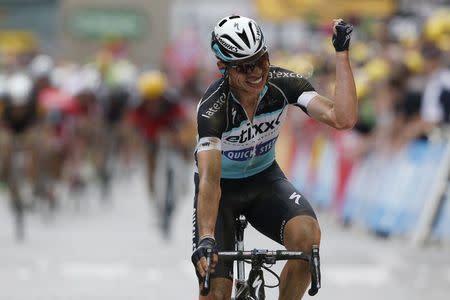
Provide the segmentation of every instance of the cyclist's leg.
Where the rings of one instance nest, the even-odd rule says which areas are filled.
[[[320,229],[316,217],[312,208],[306,199],[285,177],[278,167],[272,168],[263,177],[255,178],[255,185],[259,182],[258,187],[265,186],[258,198],[247,208],[245,213],[249,222],[258,230],[272,239],[282,244],[289,250],[310,252],[313,244],[320,244]],[[286,263],[280,277],[280,294],[279,299],[299,299],[304,293],[310,281],[309,267],[307,262],[294,260]]]
[[[30,181],[33,186],[36,186],[38,179],[38,173],[39,169],[38,164],[39,154],[38,149],[39,141],[43,141],[39,131],[36,127],[30,127],[25,133],[24,131],[23,141],[26,153],[29,158],[27,162],[26,169],[26,174]]]
[[[11,163],[12,153],[13,151],[12,138],[10,133],[3,129],[0,129],[0,181],[7,183],[9,175]]]
[[[199,300],[229,300],[231,297],[233,284],[233,280],[228,278],[215,277],[211,279],[211,288],[210,293],[206,296],[199,296]],[[200,286],[199,288],[199,294],[200,292]]]
[[[158,149],[158,145],[156,141],[148,141],[147,144],[146,155],[147,165],[147,169],[148,189],[151,195],[154,195],[155,191],[155,180],[156,158]]]
[[[317,220],[310,216],[305,215],[301,215],[293,218],[288,221],[285,227],[284,234],[284,244],[287,249],[293,251],[301,251],[310,252],[313,245],[320,245],[320,228]],[[280,287],[280,299],[297,299],[303,296],[310,282],[309,264],[307,262],[291,260],[287,262],[281,274],[280,278],[281,282]]]
[[[222,192],[215,231],[215,237],[219,251],[234,251],[234,214],[232,208],[228,205],[230,202],[225,196],[226,192]],[[215,273],[211,274],[211,287],[209,295],[205,297],[201,296],[198,299],[205,300],[228,300],[231,298],[233,278],[233,261],[227,261],[227,262],[219,260],[219,261],[215,269]],[[193,226],[192,230],[193,238],[193,247],[195,250],[199,238],[198,234],[197,211],[198,178],[197,173],[195,176],[195,192],[193,216]],[[202,279],[196,271],[200,283],[201,285]]]

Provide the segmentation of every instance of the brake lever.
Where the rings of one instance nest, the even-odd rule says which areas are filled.
[[[210,266],[213,254],[213,253],[212,249],[207,249],[206,258],[207,265],[207,269],[204,280],[203,279],[202,287],[200,293],[202,296],[206,296],[209,294],[210,288]]]
[[[310,261],[309,263],[310,267],[311,277],[311,287],[308,291],[308,295],[312,296],[316,295],[321,287],[321,278],[320,265],[319,246],[317,245],[313,245],[312,250]]]

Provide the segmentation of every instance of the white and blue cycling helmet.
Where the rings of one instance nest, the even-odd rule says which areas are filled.
[[[262,31],[259,25],[253,20],[249,18],[237,15],[233,15],[224,18],[219,21],[212,32],[211,44],[211,48],[217,58],[225,63],[244,63],[256,60],[266,53],[267,49]]]
[[[26,74],[22,72],[17,72],[7,77],[6,83],[5,92],[9,100],[9,103],[13,106],[23,106],[28,104],[31,99],[31,94],[33,86],[33,83],[30,77]]]

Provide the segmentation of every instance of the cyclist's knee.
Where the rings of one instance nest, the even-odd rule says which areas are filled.
[[[319,224],[317,220],[309,216],[303,215],[301,216],[297,216],[288,221],[285,227],[284,234],[284,243],[285,247],[289,250],[306,251],[311,251],[312,245],[316,245],[320,244],[321,233]]]
[[[209,294],[206,298],[202,297],[200,298],[203,300],[226,300],[230,299],[231,295],[228,296],[228,294],[221,290],[213,289],[215,290],[211,290]]]

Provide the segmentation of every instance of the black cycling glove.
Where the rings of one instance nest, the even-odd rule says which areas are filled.
[[[345,51],[349,49],[349,47],[351,36],[353,29],[353,25],[352,25],[341,20],[335,25],[335,29],[336,33],[333,34],[332,41],[334,47],[337,52]]]
[[[199,260],[203,257],[207,258],[208,253],[211,257],[211,260],[213,255],[218,253],[216,242],[213,238],[209,237],[205,237],[201,239],[200,240],[197,247],[193,253],[191,257],[191,260],[194,265],[195,268],[197,268],[197,264]]]

